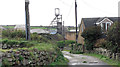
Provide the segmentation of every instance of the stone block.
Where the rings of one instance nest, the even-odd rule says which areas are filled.
[[[25,65],[29,64],[29,61],[25,59],[24,58],[22,62],[24,66]]]
[[[0,42],[0,48],[2,48],[2,44]]]
[[[112,55],[112,59],[116,59],[116,56],[114,52]]]
[[[16,45],[17,49],[19,46],[20,45]]]
[[[116,53],[116,60],[120,60],[120,53]]]
[[[5,43],[3,46],[2,44],[2,49],[7,49],[7,45]]]
[[[11,58],[7,58],[9,62],[12,62],[13,59]]]
[[[11,53],[8,53],[7,56],[7,58],[10,58],[11,57]]]

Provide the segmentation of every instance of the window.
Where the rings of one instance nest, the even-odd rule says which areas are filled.
[[[82,23],[82,27],[81,31],[83,32],[83,25]]]
[[[111,24],[109,23],[107,23],[107,32],[108,30],[109,29]]]
[[[106,29],[106,24],[104,23],[102,23],[103,27],[102,26],[104,32]]]
[[[111,23],[109,22],[104,22],[106,23],[101,23],[101,26],[103,31],[107,31],[111,25]]]

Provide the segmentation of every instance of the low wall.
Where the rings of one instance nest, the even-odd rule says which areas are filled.
[[[2,56],[2,64],[3,66],[8,65],[16,66],[17,65],[47,65],[53,62],[54,62],[55,58],[56,60],[57,54],[53,52],[48,51],[50,52],[46,51],[39,51],[38,49],[30,50],[26,50],[20,49],[22,50],[14,51],[9,51],[5,52]]]
[[[112,53],[112,51],[106,49],[100,48],[94,48],[94,52],[98,54],[100,54],[108,57],[112,59],[120,60],[120,53]]]

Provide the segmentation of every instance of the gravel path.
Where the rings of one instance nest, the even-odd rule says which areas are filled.
[[[62,52],[65,58],[66,57],[69,61],[68,65],[92,65],[90,66],[89,67],[93,66],[92,67],[97,65],[97,67],[101,66],[100,67],[102,66],[103,67],[103,66],[108,67],[112,67],[110,66],[97,58],[90,56],[88,56],[80,54],[72,54],[66,51],[62,51]]]

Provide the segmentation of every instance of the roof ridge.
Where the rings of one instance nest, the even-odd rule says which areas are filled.
[[[85,17],[82,19],[87,18],[120,18],[120,17]]]

